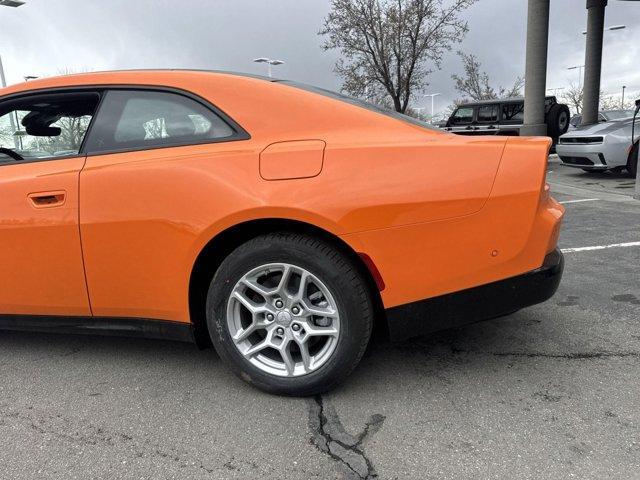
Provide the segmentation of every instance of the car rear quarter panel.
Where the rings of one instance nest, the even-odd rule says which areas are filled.
[[[387,308],[488,283],[520,274],[540,267],[546,253],[555,247],[556,235],[563,212],[562,206],[550,198],[544,187],[547,154],[550,143],[545,139],[509,138],[490,196],[480,212],[464,216],[351,234],[343,238],[369,255],[379,270],[387,287],[382,293],[383,303]]]
[[[425,145],[349,147],[345,145],[327,150],[322,173],[316,177],[275,181],[263,180],[259,170],[259,155],[263,147],[261,140],[183,147],[89,157],[81,176],[80,222],[86,271],[93,314],[101,316],[133,316],[188,321],[188,281],[196,258],[208,241],[227,228],[251,220],[266,218],[290,219],[315,225],[337,236],[341,235],[359,251],[356,240],[347,234],[375,230],[393,232],[392,227],[469,215],[481,209],[491,191],[504,142],[470,142],[454,136],[451,145],[432,142]],[[466,169],[457,164],[471,152],[474,157]],[[404,289],[399,283],[389,288]],[[447,162],[447,150],[453,161]]]

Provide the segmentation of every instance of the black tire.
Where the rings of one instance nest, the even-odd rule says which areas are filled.
[[[547,131],[548,136],[555,139],[567,132],[570,124],[570,112],[568,106],[563,104],[554,104],[550,109],[546,117]]]
[[[639,143],[635,143],[629,155],[629,158],[627,164],[627,170],[632,178],[636,178],[637,174],[638,161],[639,153]]]
[[[334,388],[350,374],[362,358],[370,338],[373,324],[373,303],[367,290],[365,280],[349,259],[327,242],[305,235],[290,233],[274,233],[255,238],[237,248],[222,262],[211,283],[207,298],[207,317],[208,329],[215,348],[221,358],[241,379],[269,393],[297,396],[308,396],[318,394]],[[267,373],[254,365],[242,355],[234,343],[227,325],[227,303],[235,285],[245,274],[262,265],[279,262],[286,263],[304,268],[323,281],[335,300],[340,317],[340,332],[335,349],[323,365],[316,370],[299,376],[285,377]]]

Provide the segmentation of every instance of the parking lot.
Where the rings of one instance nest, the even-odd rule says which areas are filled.
[[[458,478],[639,478],[640,454],[640,245],[627,244],[640,241],[640,203],[630,199],[634,181],[622,174],[591,175],[552,162],[548,168],[554,194],[568,208],[560,245],[563,249],[600,248],[567,252],[565,275],[557,295],[549,301],[508,317],[397,344],[376,338],[360,366],[341,389],[318,398],[298,399],[269,396],[249,387],[229,373],[212,350],[199,351],[192,345],[159,341],[1,332],[0,339],[0,477],[16,479],[49,478],[214,478],[326,479],[330,478],[433,479]]]

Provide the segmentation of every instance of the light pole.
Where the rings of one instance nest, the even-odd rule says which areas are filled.
[[[0,6],[14,7],[15,8],[25,4],[25,1],[21,0],[0,0]],[[6,87],[6,80],[1,57],[0,55],[0,81],[3,89]],[[13,115],[9,114],[11,128],[15,133],[17,130],[16,122],[18,121],[17,112],[16,110],[15,115],[15,122]],[[20,148],[21,140],[19,142],[18,138],[14,134],[14,144],[16,148]]]
[[[441,93],[435,93],[433,94],[426,94],[422,96],[425,97],[431,97],[431,118],[430,120],[433,125],[434,109],[434,98],[437,96],[441,95]]]
[[[270,79],[272,76],[272,66],[275,66],[284,64],[285,62],[280,60],[276,60],[264,57],[260,57],[262,58],[257,58],[253,60],[256,63],[266,63],[268,66],[268,75]]]
[[[617,26],[613,26],[603,29],[606,31],[612,31],[624,29],[626,28],[626,25],[615,25]],[[587,34],[587,31],[582,31],[582,34],[585,35]]]
[[[3,89],[6,87],[6,80],[3,65],[2,58],[0,55],[0,83]],[[17,119],[17,112],[14,112],[16,116],[14,120],[14,115],[9,114],[10,125],[11,129],[14,133],[17,131],[16,123]],[[15,148],[19,148],[20,146],[18,139],[14,134],[14,144]]]
[[[622,94],[621,105],[621,109],[624,110],[624,104],[625,94],[626,86],[623,85],[622,88]]]
[[[582,71],[585,65],[578,65],[576,66],[568,67],[567,70],[572,70],[579,69],[579,82],[578,87],[581,88],[582,86]]]

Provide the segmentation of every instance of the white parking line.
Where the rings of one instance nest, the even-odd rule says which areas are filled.
[[[636,247],[640,246],[640,242],[629,242],[627,243],[623,243],[613,244],[601,246],[592,246],[584,247],[570,248],[560,249],[564,253],[570,253],[586,251],[590,251],[608,249],[615,248]]]
[[[564,204],[577,203],[586,202],[597,201],[600,199],[596,198],[590,198],[588,199],[579,199],[573,200],[561,201],[558,203]]]

